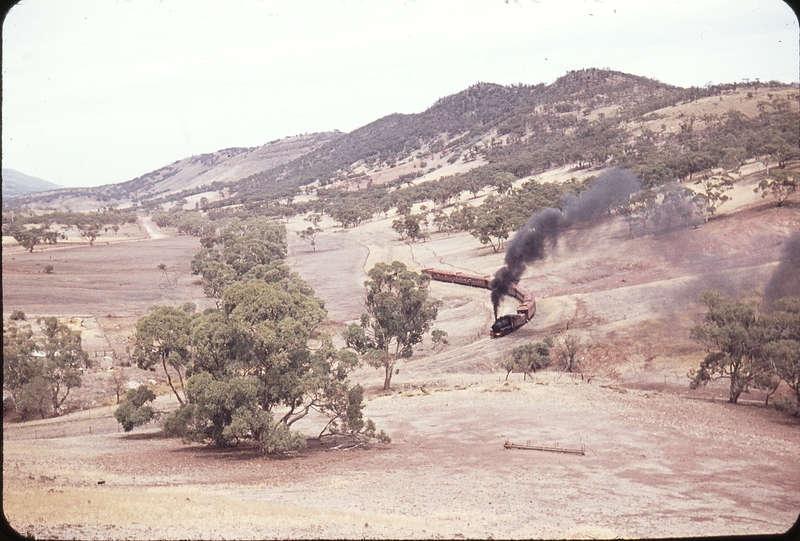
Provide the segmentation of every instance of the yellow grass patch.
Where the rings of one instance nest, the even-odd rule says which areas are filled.
[[[311,523],[341,526],[368,524],[381,527],[426,529],[444,526],[438,522],[457,520],[457,517],[435,512],[431,519],[397,514],[367,512],[271,502],[269,492],[263,489],[205,490],[201,487],[185,487],[117,488],[102,485],[95,487],[53,487],[50,492],[27,488],[4,489],[3,502],[6,516],[11,526],[21,532],[28,523],[43,527],[65,524],[79,524],[85,526],[117,525],[124,526],[140,523],[167,525],[177,528],[193,529],[204,525],[273,528],[277,529],[302,528]]]

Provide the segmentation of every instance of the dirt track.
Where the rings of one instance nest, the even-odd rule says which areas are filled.
[[[729,293],[762,287],[777,263],[783,238],[800,227],[797,204],[777,210],[754,201],[744,210],[702,226],[657,237],[628,238],[626,225],[612,221],[591,229],[568,233],[548,259],[530,268],[523,283],[538,294],[538,312],[532,323],[500,341],[485,338],[492,311],[485,291],[448,284],[432,283],[431,292],[445,303],[436,325],[448,332],[451,345],[438,352],[425,343],[394,378],[392,395],[378,393],[382,376],[364,367],[355,376],[369,390],[366,414],[393,437],[392,444],[344,450],[315,445],[286,460],[264,460],[241,448],[222,451],[160,438],[155,428],[120,434],[109,407],[4,428],[3,498],[6,515],[17,530],[51,538],[405,538],[656,537],[784,532],[797,518],[800,507],[800,424],[760,405],[764,397],[755,392],[740,406],[727,405],[724,382],[699,392],[688,391],[686,373],[704,354],[687,336],[702,311],[696,296],[712,286]],[[207,302],[197,284],[182,276],[174,289],[159,288],[158,263],[188,267],[197,239],[170,236],[123,246],[73,247],[59,252],[55,276],[34,273],[48,253],[4,252],[4,310],[22,309],[29,314],[83,314],[95,317],[106,336],[123,341],[125,328],[152,303]],[[302,228],[301,218],[289,222],[290,262],[326,302],[335,329],[361,313],[364,272],[377,261],[402,260],[416,270],[432,265],[492,274],[503,260],[467,234],[437,235],[423,245],[398,242],[388,218],[343,231],[324,221],[315,254],[292,231]],[[540,373],[532,383],[515,374],[506,382],[495,364],[514,346],[564,331],[567,323],[587,344],[583,380],[554,372]],[[506,438],[519,443],[588,447],[586,456],[502,449]],[[310,418],[297,428],[315,435],[319,421]],[[128,319],[99,318],[120,309]]]

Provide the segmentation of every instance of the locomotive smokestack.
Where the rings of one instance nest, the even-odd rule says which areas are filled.
[[[612,206],[624,200],[641,189],[641,181],[628,170],[613,168],[601,173],[591,188],[579,197],[565,201],[564,211],[551,208],[533,214],[528,220],[516,233],[508,245],[505,257],[505,265],[496,272],[490,284],[491,296],[496,319],[500,301],[505,296],[510,294],[510,288],[520,281],[528,263],[545,258],[547,246],[554,247],[562,230],[576,223],[590,222],[609,212]]]

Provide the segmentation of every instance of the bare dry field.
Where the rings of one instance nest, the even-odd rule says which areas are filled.
[[[433,282],[430,291],[445,304],[435,325],[449,333],[450,346],[436,350],[424,343],[393,379],[393,393],[381,393],[382,374],[364,367],[354,375],[369,391],[365,413],[392,436],[392,444],[343,447],[337,442],[309,442],[308,448],[284,459],[262,459],[247,449],[218,449],[162,438],[157,426],[120,433],[100,367],[88,375],[98,407],[51,419],[3,426],[3,505],[6,518],[17,531],[45,538],[73,539],[440,538],[590,538],[696,536],[783,533],[797,520],[800,507],[800,422],[763,406],[763,394],[753,393],[738,406],[727,404],[725,383],[690,392],[686,373],[704,354],[688,333],[704,312],[696,298],[709,288],[732,294],[762,288],[779,261],[783,239],[800,228],[800,209],[796,200],[776,209],[751,192],[759,177],[741,180],[740,195],[727,213],[698,228],[632,239],[624,222],[612,219],[593,227],[567,232],[547,259],[528,268],[523,284],[537,294],[538,311],[533,321],[508,337],[493,340],[486,337],[493,315],[487,291]],[[29,315],[81,316],[92,347],[115,349],[114,363],[124,359],[124,344],[135,320],[154,304],[210,304],[187,267],[200,242],[165,231],[163,238],[92,246],[46,247],[33,253],[3,247],[3,312],[19,308]],[[466,234],[433,234],[428,243],[408,244],[398,241],[389,216],[344,231],[324,220],[315,253],[292,232],[304,228],[301,217],[288,222],[291,264],[326,302],[333,332],[361,315],[365,272],[379,261],[402,260],[416,271],[429,266],[492,274],[504,259]],[[506,380],[496,363],[515,346],[564,332],[568,325],[586,344],[582,377],[547,370],[526,381],[514,373]],[[586,448],[586,455],[503,449],[504,441]],[[311,436],[318,432],[320,419],[303,419],[301,429]],[[123,368],[129,379],[160,378],[158,374]],[[158,398],[161,409],[175,407],[168,394]],[[45,276],[40,266],[52,260],[56,273]],[[163,278],[157,264],[164,263],[174,272]]]

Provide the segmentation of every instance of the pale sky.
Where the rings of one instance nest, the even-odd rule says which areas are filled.
[[[255,147],[287,136],[338,129],[347,132],[392,113],[419,113],[442,97],[459,92],[478,82],[548,84],[569,71],[592,67],[613,69],[684,87],[749,80],[797,82],[800,60],[798,21],[791,9],[780,0],[437,0],[24,0],[10,10],[3,24],[2,107],[2,166],[66,186],[92,186],[126,181],[183,158],[229,147]]]

